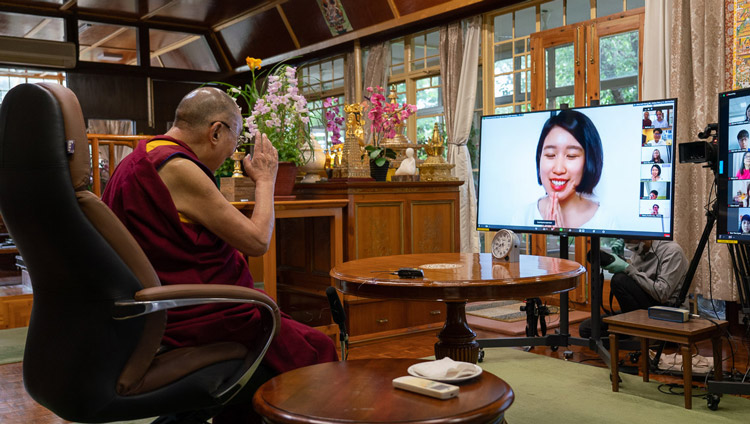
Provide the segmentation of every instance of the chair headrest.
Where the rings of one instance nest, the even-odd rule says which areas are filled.
[[[63,118],[65,129],[65,139],[69,146],[72,144],[72,155],[69,148],[69,165],[71,176],[72,185],[76,191],[83,190],[90,184],[91,164],[87,138],[86,136],[85,125],[79,101],[73,92],[69,89],[59,84],[47,83],[39,83],[38,85],[49,91],[56,99],[59,103]]]

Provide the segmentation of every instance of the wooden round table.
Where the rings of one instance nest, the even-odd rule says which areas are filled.
[[[506,299],[524,299],[568,291],[576,287],[579,276],[585,273],[585,268],[576,262],[557,258],[526,255],[521,255],[518,263],[494,261],[490,253],[432,253],[374,257],[346,262],[333,268],[329,274],[336,279],[337,288],[345,294],[374,298],[428,301],[444,301],[447,307],[445,324],[438,336],[438,341],[435,345],[435,354],[438,359],[447,356],[455,360],[476,363],[478,358],[478,344],[475,340],[476,334],[471,330],[466,321],[465,307],[467,302]],[[425,277],[414,279],[401,279],[393,273],[401,267],[421,268]]]
[[[408,367],[423,360],[416,359],[365,359],[352,361],[324,363],[297,369],[280,375],[263,384],[254,395],[253,402],[254,409],[270,423],[444,423],[501,423],[505,410],[513,403],[514,393],[508,384],[493,374],[484,372],[476,378],[456,385],[460,387],[459,395],[455,398],[441,400],[393,388],[392,382],[394,378],[406,375]]]

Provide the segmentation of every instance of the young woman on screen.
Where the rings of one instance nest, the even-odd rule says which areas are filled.
[[[651,181],[660,181],[661,179],[660,175],[661,173],[661,167],[658,165],[654,164],[651,168]]]
[[[739,225],[738,233],[739,232],[744,235],[749,234],[750,234],[750,215],[746,214],[741,217],[740,227]]]
[[[579,228],[585,226],[591,228],[610,228],[611,220],[598,214],[601,204],[591,198],[594,190],[601,177],[603,162],[603,151],[600,135],[590,119],[580,112],[572,110],[564,110],[547,120],[543,127],[538,143],[536,154],[536,161],[538,182],[544,189],[547,194],[521,211],[525,225],[532,225],[535,220],[554,221],[554,228]]]
[[[736,174],[736,178],[741,179],[750,179],[750,152],[745,152],[743,156],[743,161],[740,168]]]
[[[664,163],[664,160],[661,158],[660,151],[659,149],[654,149],[653,153],[652,154],[652,162],[655,163]]]

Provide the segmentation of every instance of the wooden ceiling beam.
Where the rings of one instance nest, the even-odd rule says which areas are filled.
[[[395,19],[396,18],[397,19],[401,17],[400,13],[397,8],[395,4],[394,0],[388,0],[388,4],[392,13]]]
[[[145,21],[158,13],[163,10],[171,6],[179,0],[170,0],[170,1],[148,13],[144,14],[140,19]]]
[[[65,11],[76,5],[77,5],[77,0],[69,0],[60,6],[59,10],[64,11]]]
[[[382,32],[417,22],[463,8],[485,2],[484,0],[452,0],[445,3],[428,8],[365,28],[337,36],[332,39],[320,42],[288,52],[284,53],[268,58],[264,58],[263,62],[268,65],[333,47]]]
[[[203,36],[199,35],[191,35],[193,36],[188,36],[176,42],[151,52],[150,53],[150,59],[158,58],[159,56],[174,50],[178,49],[199,39]],[[138,59],[134,59],[127,64],[131,65],[136,64]]]
[[[282,8],[281,5],[277,5],[276,8],[289,34],[291,38],[296,49],[300,49],[300,44],[289,22],[287,17]]]
[[[219,32],[228,27],[261,13],[285,4],[289,0],[271,0],[263,2],[257,6],[247,10],[241,14],[212,26],[211,30],[215,32]]]

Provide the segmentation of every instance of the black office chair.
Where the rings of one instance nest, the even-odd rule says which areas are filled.
[[[258,291],[227,285],[161,285],[144,252],[117,218],[96,196],[86,190],[90,180],[89,149],[80,105],[73,92],[58,84],[23,84],[8,91],[0,109],[0,212],[27,266],[33,288],[34,300],[23,362],[24,384],[32,398],[66,420],[85,422],[127,420],[161,416],[156,422],[202,422],[219,412],[230,401],[249,402],[254,388],[273,374],[258,365],[279,328],[280,314],[272,299]],[[251,350],[238,343],[219,343],[159,352],[168,308],[214,302],[239,302],[256,304],[264,315],[263,342]]]

